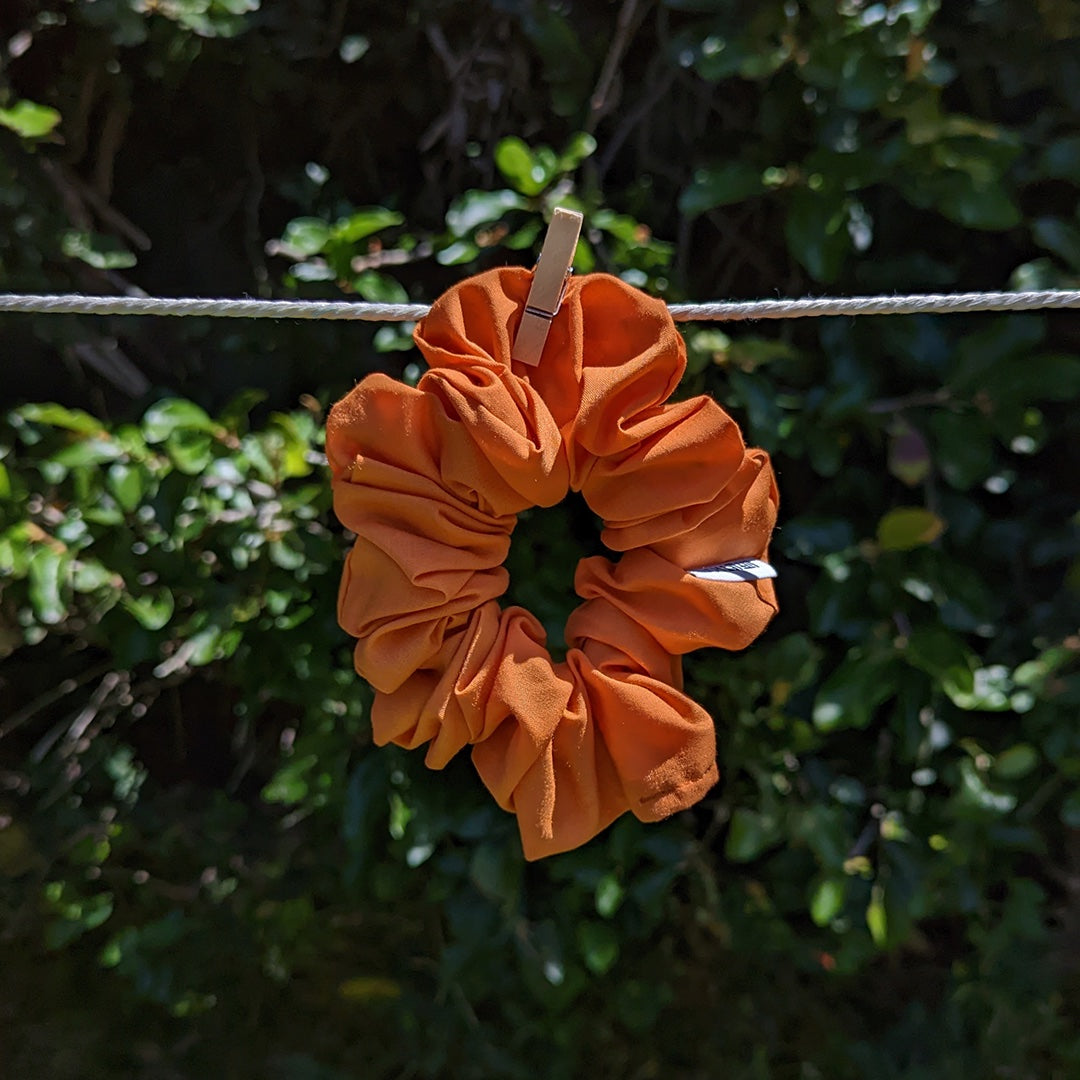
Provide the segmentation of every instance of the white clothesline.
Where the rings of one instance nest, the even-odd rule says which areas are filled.
[[[385,304],[350,301],[264,300],[129,296],[0,294],[0,313],[185,316],[273,319],[314,319],[407,322],[420,320],[431,308],[424,304]],[[674,321],[725,321],[836,316],[1023,311],[1080,308],[1080,291],[1048,290],[1041,291],[872,296],[841,298],[812,298],[668,305]]]

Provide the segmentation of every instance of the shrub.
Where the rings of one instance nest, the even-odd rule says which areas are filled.
[[[835,1078],[1071,1077],[1076,1071],[1080,733],[1076,455],[1080,359],[1071,315],[864,318],[688,330],[686,393],[713,393],[774,456],[782,493],[779,620],[745,655],[698,654],[686,663],[686,687],[717,718],[722,783],[693,811],[652,827],[625,818],[584,849],[526,866],[513,828],[463,761],[429,774],[417,755],[369,747],[368,691],[355,677],[333,607],[346,538],[332,518],[321,454],[322,411],[355,377],[380,367],[415,381],[407,328],[5,317],[0,454],[0,919],[0,1066],[16,1077],[620,1076]],[[688,2],[561,9],[542,4],[413,3],[325,20],[275,4],[74,2],[55,14],[20,3],[0,16],[10,61],[0,127],[0,288],[76,288],[428,299],[465,272],[531,257],[552,204],[578,205],[587,216],[578,269],[610,271],[668,298],[1072,284],[1080,268],[1073,9],[1050,2],[753,5]],[[512,594],[557,634],[574,600],[567,570],[591,541],[592,522],[573,505],[522,515],[511,551]]]

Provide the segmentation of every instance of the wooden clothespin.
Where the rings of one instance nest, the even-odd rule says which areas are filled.
[[[553,212],[552,219],[537,262],[525,308],[512,351],[512,359],[535,367],[539,362],[549,333],[551,321],[560,308],[570,274],[583,220],[582,213],[557,207]]]

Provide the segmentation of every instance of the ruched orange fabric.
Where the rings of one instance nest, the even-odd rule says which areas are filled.
[[[761,632],[777,609],[771,580],[722,582],[694,578],[688,570],[742,558],[765,558],[777,511],[777,490],[766,453],[746,449],[735,422],[707,396],[668,404],[685,368],[685,349],[664,304],[607,275],[571,279],[538,368],[509,360],[530,283],[529,271],[513,268],[487,272],[449,289],[416,328],[414,338],[429,366],[416,389],[375,373],[333,407],[326,430],[337,517],[358,536],[344,569],[339,596],[340,625],[357,638],[355,668],[377,691],[372,713],[374,740],[414,748],[427,743],[426,764],[441,769],[467,744],[480,776],[501,807],[516,814],[527,859],[579,847],[627,810],[650,822],[692,805],[717,781],[714,727],[706,711],[682,692],[681,655],[701,647],[744,648]],[[573,488],[605,523],[602,540],[622,558],[585,557],[576,570],[574,588],[583,601],[568,620],[566,661],[552,661],[539,620],[520,607],[499,608],[509,578],[503,566],[517,514],[526,507],[556,505]]]

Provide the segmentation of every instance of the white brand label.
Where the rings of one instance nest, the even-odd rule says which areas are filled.
[[[734,582],[773,578],[777,576],[775,568],[762,560],[752,559],[744,559],[713,565],[690,571],[691,576],[701,579],[715,581]]]

